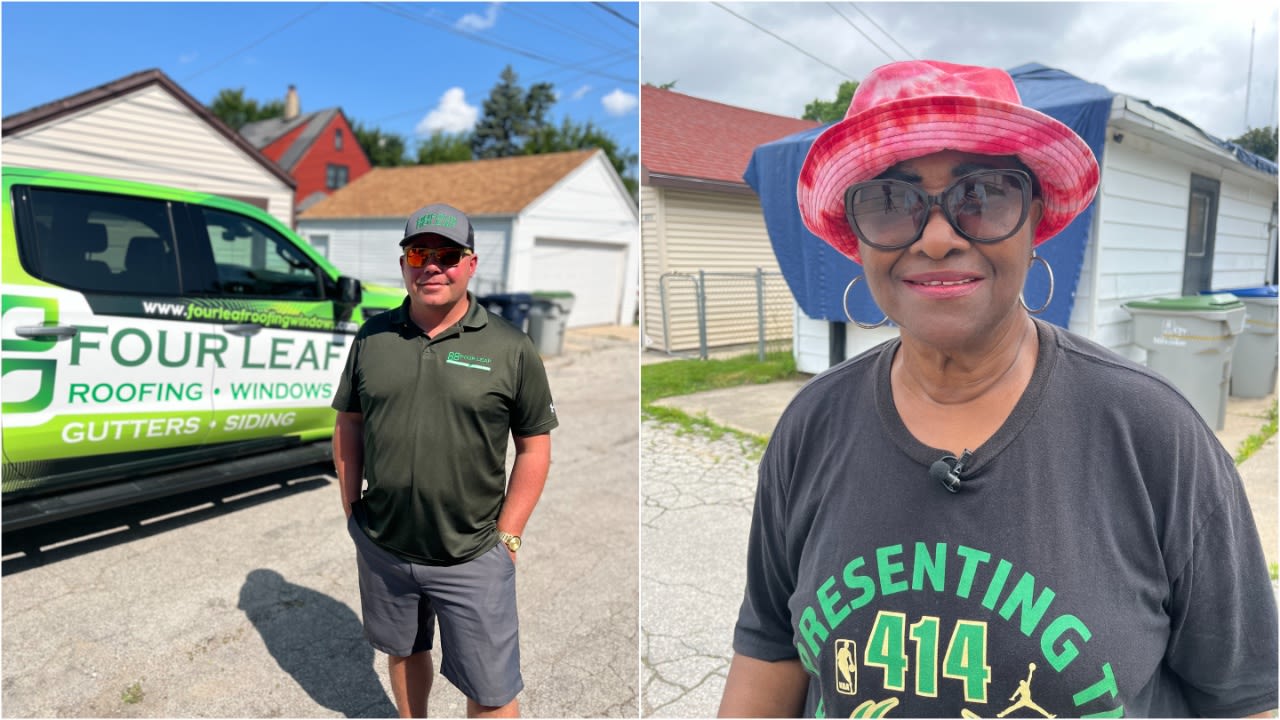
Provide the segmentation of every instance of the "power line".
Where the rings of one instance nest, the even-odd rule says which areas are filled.
[[[638,28],[638,23],[623,15],[614,9],[601,2],[593,2],[593,5],[617,17],[627,24]]]
[[[712,2],[712,4],[751,25],[757,29],[771,36],[796,50],[806,56],[831,69],[843,77],[850,80],[855,79],[843,70],[834,66],[786,39],[729,9],[719,2]]]
[[[914,60],[918,58],[908,50],[889,33],[880,26],[863,10],[856,3],[850,3],[851,6],[860,13],[875,27],[891,41],[909,57]]]
[[[892,54],[885,50],[860,28],[858,27],[833,4],[829,2],[826,4],[841,17],[854,29],[891,60],[895,60]]]
[[[241,54],[259,45],[322,8],[325,4],[319,4],[251,43],[210,65],[183,78],[183,83],[188,82],[200,75],[221,65]]]
[[[491,39],[479,34],[458,30],[450,24],[430,17],[411,13],[388,3],[375,3],[373,6],[384,11],[421,24],[432,26],[474,41],[552,65],[577,70],[582,70],[591,74],[620,82],[633,82],[635,80],[581,67],[581,63],[575,63],[553,59],[512,45]]]
[[[517,4],[508,4],[503,6],[505,11],[526,19],[536,24],[549,28],[566,36],[606,50],[618,51],[617,46],[606,42],[593,35],[578,30],[541,16]]]

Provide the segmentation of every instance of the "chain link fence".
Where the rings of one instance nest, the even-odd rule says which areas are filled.
[[[662,326],[661,347],[668,355],[694,355],[706,360],[711,354],[743,354],[755,351],[762,361],[767,353],[791,350],[793,338],[794,299],[781,273],[758,270],[746,273],[699,271],[692,273],[665,272],[658,279]]]

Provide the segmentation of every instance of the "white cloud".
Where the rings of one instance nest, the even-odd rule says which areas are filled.
[[[457,29],[475,32],[486,30],[496,25],[499,3],[491,3],[487,8],[483,16],[473,13],[466,14],[458,20],[455,26]]]
[[[179,56],[178,61],[181,64],[189,64],[195,62],[199,57],[199,53],[194,51],[188,53],[184,53]]]
[[[466,103],[464,88],[454,87],[445,91],[436,108],[429,112],[415,127],[415,132],[418,136],[425,137],[437,132],[456,133],[473,130],[478,117],[478,107]]]
[[[620,89],[616,89],[602,98],[601,103],[607,113],[613,116],[621,116],[630,112],[636,108],[638,104],[638,97],[633,94],[625,92]]]
[[[795,118],[813,98],[833,99],[841,80],[857,80],[891,59],[923,58],[1008,68],[1035,61],[1166,107],[1218,137],[1233,137],[1244,131],[1246,87],[1249,83],[1249,122],[1255,127],[1276,123],[1277,15],[1274,3],[1259,5],[1254,43],[1252,78],[1249,74],[1252,20],[1244,9],[1229,11],[1215,3],[1112,2],[932,2],[862,3],[856,10],[842,4],[763,2],[734,4],[735,11],[820,58],[821,63],[710,3],[645,3],[641,54],[642,81],[658,84],[676,81],[676,92]]]
[[[573,92],[570,97],[573,101],[579,100],[593,89],[591,85],[583,85]]]

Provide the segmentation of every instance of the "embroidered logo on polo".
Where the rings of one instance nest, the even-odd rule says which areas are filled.
[[[1016,572],[1013,563],[969,546],[918,542],[912,546],[890,545],[854,558],[820,584],[810,603],[799,610],[796,647],[805,669],[822,684],[826,699],[849,698],[839,714],[867,718],[888,716],[901,702],[894,694],[936,699],[942,683],[954,683],[963,699],[963,717],[1120,717],[1125,709],[1117,700],[1119,688],[1110,663],[1101,663],[1075,688],[1069,688],[1072,707],[1043,707],[1035,696],[1037,672],[1061,673],[1079,661],[1093,633],[1083,621],[1055,603],[1056,591],[1042,584],[1029,572]],[[845,623],[876,600],[875,608],[889,606],[888,596],[912,592],[947,594],[979,604],[998,618],[945,620],[931,615],[915,616],[880,608],[859,630],[865,636],[851,636]],[[1018,658],[1005,651],[993,658],[989,646],[990,623],[1001,623],[1001,618],[1032,643],[1034,658]],[[818,661],[824,652],[834,654],[821,672]],[[816,717],[828,717],[824,699],[816,708]],[[1005,703],[993,691],[1012,693]]]
[[[492,358],[471,355],[453,351],[448,353],[446,359],[446,363],[481,371],[490,372],[492,369]]]

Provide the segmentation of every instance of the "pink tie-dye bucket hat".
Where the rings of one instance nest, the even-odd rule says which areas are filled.
[[[1087,144],[1068,126],[1023,104],[1012,79],[1004,70],[934,61],[908,61],[889,64],[873,70],[858,87],[844,119],[823,132],[813,143],[802,166],[797,189],[798,208],[810,231],[856,262],[861,263],[857,238],[845,218],[844,192],[851,184],[875,178],[896,163],[945,150],[991,155],[1015,155],[1036,175],[1045,211],[1035,232],[1034,245],[1039,245],[1065,228],[1093,199],[1100,175],[1097,161]]]

